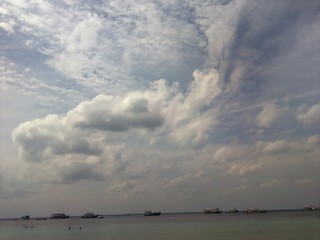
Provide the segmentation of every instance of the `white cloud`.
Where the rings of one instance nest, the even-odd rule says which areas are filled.
[[[267,105],[266,103],[262,110],[258,115],[256,119],[256,124],[260,127],[264,127],[269,128],[279,117],[281,112],[279,108],[274,104],[272,103],[268,103]]]
[[[236,163],[232,164],[228,172],[231,175],[239,175],[239,176],[252,173],[258,172],[262,170],[263,168],[263,164],[262,162],[248,161],[250,162]]]
[[[219,148],[215,153],[213,157],[213,162],[223,162],[228,161],[228,160],[233,158],[232,150],[231,149],[233,148],[226,146],[222,146],[224,147]]]
[[[303,123],[306,128],[315,128],[319,129],[320,127],[320,103],[314,105],[305,113],[301,114],[298,116],[298,120],[299,120]]]
[[[190,89],[187,97],[185,101],[186,108],[190,108],[193,112],[203,108],[204,107],[209,105],[213,100],[215,98],[221,93],[221,84],[218,73],[213,69],[207,73],[204,73],[197,70],[193,72],[194,81],[190,85]]]
[[[287,151],[290,151],[291,146],[292,145],[287,142],[283,140],[276,140],[278,141],[270,142],[266,143],[266,144],[263,149],[264,152],[267,153],[271,153],[271,154],[275,153],[279,153]]]
[[[227,4],[222,4],[217,1],[214,4],[204,1],[200,4],[197,2],[191,3],[191,6],[195,8],[196,17],[195,21],[203,32],[206,37],[207,43],[207,51],[209,55],[208,62],[209,66],[216,66],[223,65],[223,61],[228,55],[229,48],[234,40],[238,17],[238,13],[242,7],[244,2],[230,2]]]
[[[160,137],[184,145],[191,145],[198,146],[203,144],[209,139],[209,132],[216,123],[214,112],[209,108],[200,112],[205,106],[209,107],[210,103],[220,92],[217,86],[218,80],[216,74],[212,79],[211,74],[207,76],[198,71],[188,93],[184,95],[178,91],[175,84],[171,88],[162,80],[155,82],[149,90],[132,92],[122,97],[109,96],[101,94],[90,101],[83,102],[63,116],[53,115],[23,123],[14,130],[12,136],[19,149],[20,156],[29,161],[40,162],[50,159],[68,155],[95,156],[100,157],[105,150],[104,141],[109,138],[115,140],[119,145],[122,141],[129,144],[130,139],[136,139],[137,143],[147,137],[155,138]],[[183,118],[170,114],[175,113],[182,113]],[[122,132],[127,132],[124,136]],[[197,97],[199,92],[199,100]]]
[[[312,135],[314,136],[310,136],[307,140],[306,146],[308,147],[312,147],[311,148],[316,146],[320,144],[320,135]]]
[[[15,32],[14,28],[15,22],[11,21],[9,22],[0,22],[0,28],[1,28],[7,32],[9,33],[7,34],[11,34]]]

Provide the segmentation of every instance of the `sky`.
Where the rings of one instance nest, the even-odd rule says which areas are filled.
[[[164,0],[118,1],[50,0],[0,0],[0,160],[0,217],[48,216],[56,211],[78,216],[90,210],[98,214],[142,213],[146,210],[155,209],[166,212],[201,211],[209,207],[225,210],[232,208],[243,210],[248,208],[279,209],[302,208],[306,204],[320,206],[320,29],[320,1],[298,1]]]

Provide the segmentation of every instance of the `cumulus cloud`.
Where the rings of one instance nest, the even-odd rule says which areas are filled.
[[[299,121],[301,121],[306,128],[310,128],[319,129],[320,127],[320,103],[313,105],[308,111],[298,116]]]
[[[63,183],[67,183],[74,182],[80,180],[85,180],[89,179],[97,181],[102,179],[104,175],[103,173],[99,172],[98,168],[97,170],[95,166],[96,165],[88,164],[74,164],[71,166],[67,167],[63,169],[61,173],[63,177],[62,180]]]
[[[276,104],[270,103],[264,106],[262,110],[258,115],[256,119],[256,124],[260,127],[267,127],[265,128],[271,127],[271,126],[275,120],[276,121],[279,117],[280,116],[280,112],[279,108],[275,105]]]
[[[79,128],[88,128],[109,131],[121,131],[119,132],[127,131],[131,128],[142,128],[151,130],[162,125],[164,120],[161,114],[154,111],[150,112],[147,106],[148,102],[146,99],[125,99],[126,104],[129,104],[128,108],[121,109],[121,105],[124,105],[117,99],[109,96],[99,95],[90,102],[78,106],[76,113],[79,118],[75,123],[75,126]]]
[[[200,146],[206,143],[209,137],[212,127],[217,123],[214,110],[210,107],[213,101],[220,93],[219,78],[217,74],[213,72],[204,73],[197,70],[194,75],[195,78],[186,94],[182,94],[178,89],[178,84],[168,86],[164,80],[155,81],[148,90],[130,92],[123,96],[114,96],[101,94],[90,100],[82,102],[77,106],[64,115],[49,115],[41,119],[37,119],[20,124],[12,133],[12,138],[18,148],[20,157],[29,162],[57,164],[63,168],[56,168],[56,175],[62,175],[62,182],[76,181],[78,179],[86,179],[99,180],[110,171],[121,171],[126,169],[126,163],[122,161],[122,154],[116,153],[109,154],[119,146],[142,146],[151,138],[160,138],[163,143],[167,141],[182,146]],[[100,161],[105,172],[97,172],[93,165]],[[173,113],[182,113],[177,116]],[[106,157],[107,161],[101,161]]]

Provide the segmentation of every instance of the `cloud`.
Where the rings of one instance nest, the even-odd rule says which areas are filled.
[[[320,142],[320,135],[312,135],[314,136],[310,136],[307,141],[306,145],[308,146],[306,147],[312,147],[310,148],[317,146]]]
[[[228,55],[234,39],[238,18],[238,11],[240,12],[243,6],[244,2],[239,3],[239,2],[230,1],[225,3],[217,1],[209,4],[207,1],[202,1],[199,3],[194,2],[189,4],[195,9],[195,21],[205,36],[206,38],[206,47],[208,55],[207,64],[211,66],[218,67],[222,67],[224,61]]]
[[[91,129],[120,132],[128,131],[131,128],[138,128],[149,129],[151,130],[161,126],[164,120],[161,114],[153,111],[151,112],[149,111],[147,105],[149,100],[141,98],[136,100],[132,98],[128,98],[124,100],[125,104],[128,104],[128,107],[123,109],[120,108],[122,103],[118,103],[118,99],[108,96],[103,95],[99,95],[89,103],[86,103],[78,107],[77,115],[82,115],[81,120],[77,121],[75,124],[76,127],[85,129],[86,128],[91,128]]]
[[[297,185],[303,186],[307,185],[311,183],[311,180],[307,178],[303,179],[298,179],[296,182]]]
[[[236,187],[235,187],[233,192],[243,192],[249,189],[248,185],[244,185]]]
[[[282,182],[276,179],[273,179],[273,180],[260,184],[260,188],[268,188],[276,186],[280,184]]]
[[[231,175],[243,175],[258,172],[262,170],[263,168],[263,163],[261,162],[253,162],[249,161],[251,162],[237,163],[232,164],[228,172]]]
[[[154,138],[160,137],[182,145],[189,145],[200,146],[208,140],[210,131],[217,122],[214,111],[209,107],[213,100],[221,93],[217,74],[212,72],[206,73],[196,71],[194,75],[195,78],[186,94],[179,92],[175,84],[171,87],[167,86],[164,80],[155,81],[148,90],[130,92],[121,97],[100,94],[91,100],[82,102],[65,115],[49,115],[44,118],[30,121],[20,124],[12,133],[13,140],[18,146],[20,157],[29,161],[40,162],[63,155],[102,156],[104,149],[104,139],[117,139],[119,145],[122,141],[127,142],[126,137],[142,141],[144,134],[149,135]],[[128,135],[120,135],[126,131]]]
[[[63,177],[62,178],[62,182],[64,183],[68,183],[77,181],[82,180],[86,180],[90,179],[95,181],[102,180],[104,174],[98,172],[98,168],[94,165],[86,164],[73,164],[72,166],[64,168],[61,173]]]
[[[0,22],[0,28],[1,28],[10,34],[14,33],[14,23],[9,24],[9,23],[4,22]]]
[[[288,151],[290,151],[291,147],[291,144],[283,140],[278,140],[276,141],[267,143],[265,147],[264,145],[263,151],[266,153],[270,153],[274,154],[283,152]]]
[[[301,114],[298,116],[298,120],[301,121],[306,128],[310,128],[314,129],[315,128],[319,129],[320,127],[320,103],[314,105],[305,113]]]
[[[89,87],[95,94],[100,93],[102,88],[111,93],[110,85],[122,92],[130,87],[145,86],[147,81],[165,77],[172,81],[176,80],[177,76],[190,79],[190,75],[195,68],[189,68],[190,64],[200,66],[202,59],[204,37],[199,32],[198,26],[191,20],[191,12],[184,10],[187,4],[176,2],[172,4],[160,4],[153,2],[146,3],[117,2],[111,3],[95,2],[91,4],[72,3],[62,2],[57,3],[28,1],[23,3],[5,2],[4,5],[7,13],[3,27],[7,26],[16,20],[16,34],[20,39],[21,33],[25,39],[29,50],[34,54],[39,54],[44,58],[43,62],[66,78],[74,81],[83,87]],[[178,14],[172,12],[172,8],[177,8],[183,10]],[[132,78],[140,79],[141,83],[133,82]]]
[[[278,119],[281,113],[278,107],[274,104],[270,103],[271,104],[266,104],[263,108],[263,109],[258,115],[256,119],[256,122],[259,127],[271,127],[272,123]]]

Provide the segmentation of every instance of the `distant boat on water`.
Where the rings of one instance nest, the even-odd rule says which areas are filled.
[[[161,212],[156,210],[152,210],[152,212],[150,209],[149,211],[145,211],[144,216],[157,216],[161,214]]]
[[[227,213],[237,213],[240,211],[238,209],[234,208],[232,209],[230,209],[225,212]]]
[[[22,220],[30,220],[30,216],[28,215],[24,215],[26,216],[22,216],[21,219]]]
[[[69,216],[63,213],[53,213],[50,218],[51,219],[64,219],[69,218]]]
[[[266,210],[262,210],[255,208],[251,209],[247,209],[246,212],[247,213],[266,213]]]
[[[310,205],[305,205],[307,206],[304,206],[303,210],[306,211],[320,211],[320,207],[317,208]]]
[[[222,212],[219,208],[209,208],[207,209],[206,209],[202,212],[205,214],[218,214]]]
[[[88,212],[86,213],[82,216],[80,217],[83,218],[96,218],[99,216],[91,212]]]

